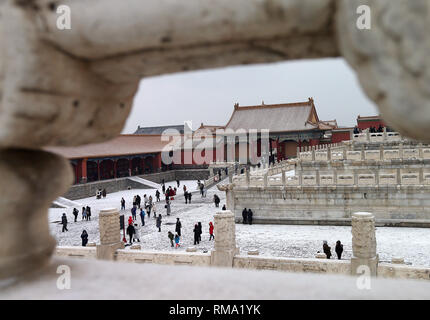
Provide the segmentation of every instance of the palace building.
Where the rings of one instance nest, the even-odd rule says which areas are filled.
[[[138,127],[134,134],[125,134],[106,142],[75,147],[52,147],[45,150],[59,154],[69,159],[75,174],[75,183],[82,183],[158,172],[172,169],[205,168],[213,161],[227,161],[227,152],[225,144],[228,136],[240,131],[249,136],[249,132],[256,131],[259,135],[264,130],[269,130],[269,149],[271,161],[280,160],[296,157],[297,147],[313,146],[350,140],[354,128],[345,128],[339,127],[336,120],[321,121],[319,118],[313,98],[309,98],[307,101],[291,103],[266,105],[242,106],[236,103],[230,118],[226,125],[202,125],[195,131],[183,125],[148,127]],[[370,123],[374,126],[379,126],[378,117],[362,117],[358,116],[357,122],[359,126]],[[257,140],[256,146],[247,143],[247,158],[250,148],[256,147],[258,156],[261,156],[261,139]],[[173,163],[167,165],[163,164],[162,157],[162,152],[169,152]],[[237,162],[239,153],[239,142],[234,145]],[[161,138],[167,133],[171,139],[167,141]],[[220,135],[216,135],[217,131],[224,132]],[[224,141],[224,148],[219,147]]]

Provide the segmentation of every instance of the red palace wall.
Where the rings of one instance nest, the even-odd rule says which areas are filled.
[[[357,125],[359,129],[364,130],[373,126],[373,127],[378,128],[380,124],[381,125],[384,127],[386,126],[382,120],[371,120],[367,121],[357,121]]]

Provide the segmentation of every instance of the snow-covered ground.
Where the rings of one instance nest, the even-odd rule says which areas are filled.
[[[218,191],[215,186],[208,190],[206,198],[202,198],[197,191],[197,181],[181,181],[178,194],[171,206],[172,213],[167,217],[163,195],[161,202],[157,203],[157,214],[161,213],[163,218],[162,231],[158,232],[154,218],[145,218],[145,226],[141,227],[141,241],[142,249],[163,250],[167,251],[184,250],[188,247],[193,245],[193,228],[195,223],[200,221],[203,226],[202,242],[197,246],[200,251],[212,250],[214,241],[209,242],[208,223],[213,220],[213,215],[221,208],[216,208],[213,202],[213,196],[216,192],[221,199],[220,207],[225,203],[225,193]],[[333,256],[336,239],[344,243],[344,253],[343,258],[347,259],[351,257],[351,228],[339,226],[304,226],[282,225],[248,225],[236,224],[236,231],[237,243],[243,253],[251,249],[258,249],[262,256],[296,257],[313,258],[317,251],[322,251],[322,240],[327,240],[332,249]],[[106,198],[98,200],[93,197],[76,201],[92,208],[92,221],[81,221],[81,208],[76,208],[80,211],[77,223],[73,222],[72,208],[64,209],[49,209],[49,218],[51,231],[58,241],[58,245],[81,245],[80,233],[85,228],[89,235],[89,242],[99,242],[98,221],[98,213],[100,209],[114,207],[120,209],[120,201],[122,196],[126,201],[126,221],[131,214],[130,212],[133,196],[138,194],[143,198],[143,194],[152,195],[155,200],[155,189],[134,189],[108,194]],[[381,261],[390,261],[392,257],[404,257],[405,261],[414,265],[430,266],[430,229],[422,228],[382,228],[378,227],[376,231],[378,252]],[[176,217],[179,217],[182,223],[181,247],[177,249],[171,248],[167,233],[170,229],[174,234]],[[194,191],[191,204],[185,204],[183,193],[183,183],[187,186],[188,190]],[[62,233],[60,221],[63,211],[67,214],[69,231]],[[175,186],[177,182],[169,182],[165,184]],[[140,216],[138,220],[140,226]]]

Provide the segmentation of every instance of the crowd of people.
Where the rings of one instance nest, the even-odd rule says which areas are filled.
[[[143,204],[141,198],[138,194],[133,197],[133,205],[130,211],[131,215],[128,219],[128,225],[125,231],[129,239],[129,246],[134,242],[140,242],[140,228],[146,225],[145,224],[145,217],[151,218],[151,211],[155,220],[155,225],[159,232],[161,232],[162,222],[162,214],[156,214],[156,206],[152,197],[145,194],[143,197]],[[166,215],[171,216],[171,203],[176,197],[178,188],[180,187],[180,181],[176,179],[177,187],[166,187],[163,179],[161,185],[162,193],[165,197],[165,203]],[[167,234],[171,247],[180,248],[180,241],[182,234],[182,225],[180,218],[176,218],[175,230],[174,234],[170,229]],[[196,222],[193,229],[194,237],[194,245],[200,244],[203,231],[201,222]],[[186,204],[191,203],[192,192],[188,191],[185,184],[183,187],[185,202]],[[210,222],[208,227],[209,237],[209,241],[214,240],[214,226],[212,222]],[[200,190],[202,197],[206,197],[206,191],[204,187],[204,184],[198,181],[198,189]],[[160,197],[161,193],[157,190],[155,194],[156,202],[160,202]],[[219,207],[220,199],[216,194],[214,200],[216,207]],[[121,210],[126,210],[124,197],[121,200]],[[141,221],[141,227],[137,224],[137,214],[139,213]],[[225,205],[224,205],[222,210],[226,210]]]

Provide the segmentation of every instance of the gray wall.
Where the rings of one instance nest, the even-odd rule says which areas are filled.
[[[122,178],[92,182],[84,184],[77,184],[72,186],[63,197],[72,200],[95,196],[97,189],[102,188],[100,189],[106,188],[107,193],[117,192],[123,190],[127,190],[128,186],[134,189],[143,189],[147,187],[137,182],[131,180],[126,177]],[[178,179],[181,180],[203,180],[209,177],[209,169],[190,169],[188,170],[175,170],[143,175],[138,176],[156,183],[161,183],[163,178],[164,178],[166,182]]]

